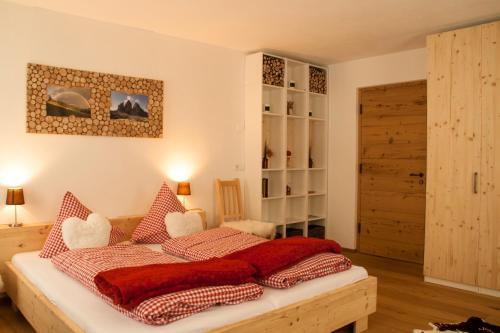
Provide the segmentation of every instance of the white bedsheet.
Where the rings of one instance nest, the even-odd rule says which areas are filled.
[[[130,319],[112,308],[101,299],[88,290],[79,283],[55,268],[49,259],[43,259],[38,256],[39,251],[16,254],[12,260],[14,266],[18,269],[39,289],[70,318],[87,333],[107,333],[111,332],[132,333],[152,333],[156,332],[169,333],[177,333],[184,332],[188,333],[203,332],[259,315],[298,301],[310,298],[321,293],[339,288],[366,278],[368,274],[364,268],[356,266],[347,271],[306,282],[289,289],[281,290],[266,288],[263,296],[258,300],[230,306],[218,306],[184,319],[162,326],[151,326]],[[154,245],[149,247],[155,250],[160,250],[159,246]]]

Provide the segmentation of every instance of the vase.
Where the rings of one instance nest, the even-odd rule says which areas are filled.
[[[267,157],[264,157],[262,160],[262,169],[267,169],[268,167],[268,162],[269,162]]]

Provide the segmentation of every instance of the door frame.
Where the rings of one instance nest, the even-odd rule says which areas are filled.
[[[356,251],[359,252],[360,242],[360,235],[359,228],[361,224],[360,217],[361,186],[360,181],[360,176],[359,167],[361,163],[361,111],[360,107],[361,103],[361,91],[365,89],[377,88],[382,87],[390,87],[410,85],[418,84],[423,82],[427,82],[427,79],[420,79],[416,80],[406,81],[384,84],[380,84],[362,87],[358,87],[356,92],[357,94],[356,98],[357,102],[356,111],[356,120],[357,124],[356,128],[357,132],[357,141],[356,150],[357,148],[356,159],[355,171],[356,177],[356,216],[354,228],[355,228],[356,240]],[[424,234],[425,232],[425,220],[424,222]],[[426,109],[426,116],[427,114],[427,107]],[[424,181],[426,182],[427,176]]]

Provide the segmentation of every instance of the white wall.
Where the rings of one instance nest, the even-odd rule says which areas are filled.
[[[356,245],[357,203],[357,179],[358,117],[357,94],[359,88],[377,85],[424,79],[426,75],[425,62],[425,48],[340,63],[329,66],[331,91],[330,98],[330,132],[329,139],[328,206],[329,220],[328,237],[337,240],[342,246],[354,249]]]
[[[48,221],[55,217],[60,200],[66,190],[71,190],[90,208],[108,216],[145,213],[164,179],[175,185],[172,179],[172,169],[178,168],[189,175],[193,196],[187,200],[188,206],[205,208],[211,218],[214,209],[213,182],[216,177],[240,177],[243,173],[235,171],[235,165],[243,162],[243,134],[236,129],[242,126],[244,99],[244,55],[239,52],[159,35],[154,33],[16,5],[0,1],[0,223],[10,223],[13,216],[13,208],[5,205],[5,188],[10,185],[24,185],[27,204],[19,209],[22,222]],[[28,62],[164,80],[165,84],[164,123],[164,139],[95,137],[27,134],[25,130],[25,94],[26,66]]]

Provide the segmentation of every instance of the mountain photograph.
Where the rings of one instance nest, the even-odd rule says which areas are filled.
[[[113,91],[111,95],[111,99],[110,116],[111,119],[130,119],[142,121],[147,121],[149,114],[147,110],[148,102],[149,99],[148,96],[137,94],[129,94],[122,92]]]

